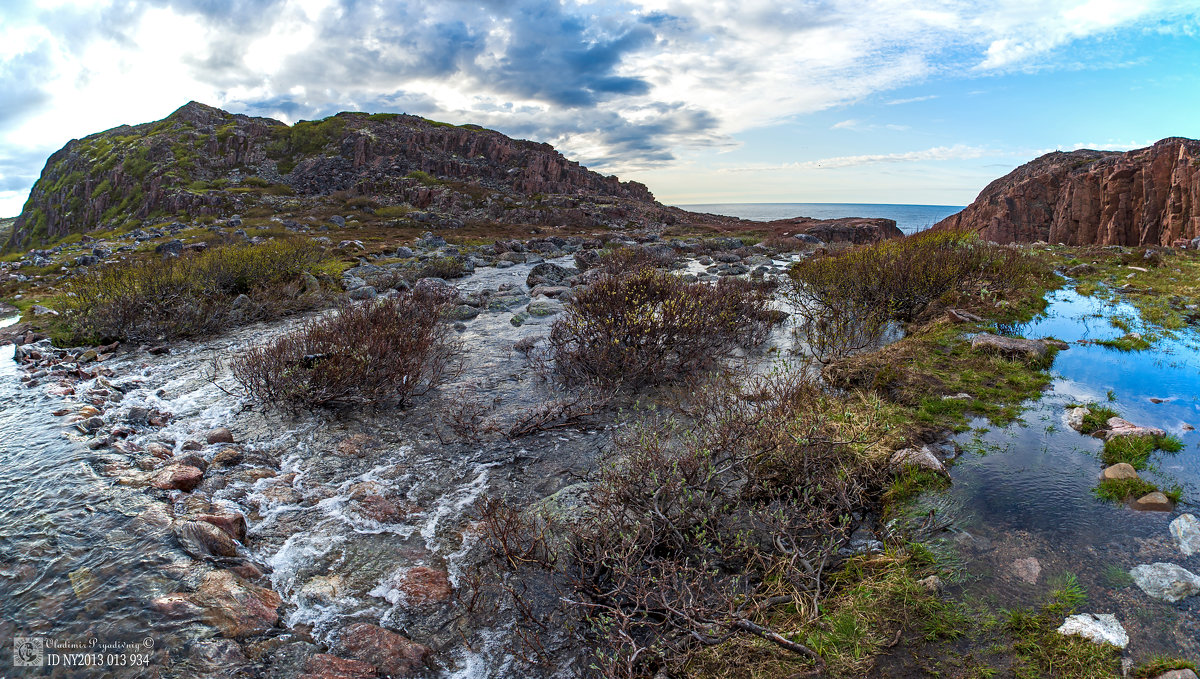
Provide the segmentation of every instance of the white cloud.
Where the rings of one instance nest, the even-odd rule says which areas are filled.
[[[672,164],[681,148],[730,148],[734,135],[942,77],[1044,67],[1064,44],[1130,27],[1162,30],[1165,19],[1191,30],[1199,11],[1194,0],[929,0],[829,0],[786,4],[772,0],[511,0],[501,3],[424,2],[392,0],[250,0],[234,3],[203,0],[117,0],[49,5],[11,0],[0,19],[0,90],[6,101],[26,102],[0,112],[0,161],[59,146],[69,139],[119,124],[157,119],[190,99],[290,120],[315,117],[345,109],[400,110],[460,122],[475,122],[552,143],[583,161],[616,173]],[[833,125],[838,130],[905,128],[850,119]],[[894,105],[934,99],[927,95],[885,101]],[[1,168],[0,184],[18,175]],[[12,201],[3,201],[0,213],[13,211]],[[36,176],[36,167],[22,170],[20,176]]]
[[[995,153],[985,148],[959,144],[952,146],[939,146],[921,150],[883,154],[870,154],[830,157],[813,160],[782,164],[749,166],[722,169],[723,172],[764,172],[793,169],[819,170],[838,169],[868,165],[899,163],[949,161],[974,159]]]

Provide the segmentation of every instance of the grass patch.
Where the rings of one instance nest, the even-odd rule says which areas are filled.
[[[1116,502],[1123,502],[1131,498],[1137,498],[1158,490],[1155,485],[1140,478],[1131,479],[1103,479],[1094,490],[1094,494],[1101,499]]]
[[[1015,655],[1012,670],[1017,679],[1040,679],[1046,677],[1060,677],[1066,679],[1109,679],[1120,676],[1120,650],[1110,645],[1099,645],[1077,636],[1064,636],[1055,631],[1066,616],[1071,614],[1086,601],[1086,593],[1073,575],[1067,574],[1050,596],[1050,601],[1039,609],[1019,609],[1008,612],[1004,627],[1013,640],[1012,648]]]
[[[83,277],[71,280],[52,304],[62,314],[51,334],[59,344],[93,344],[114,341],[152,341],[205,335],[237,324],[268,319],[287,312],[310,307],[316,301],[300,294],[299,279],[303,273],[317,271],[326,256],[318,244],[299,239],[271,241],[260,245],[229,245],[213,247],[201,253],[186,253],[180,257],[131,260],[93,271]],[[235,309],[233,302],[242,294],[249,298]]]
[[[342,307],[331,316],[308,321],[298,329],[234,358],[232,368],[234,376],[252,398],[264,405],[297,411],[323,406],[394,404],[402,406],[442,382],[458,346],[448,339],[448,328],[441,316],[452,300],[450,294],[433,290],[400,293],[398,297]]]
[[[1197,671],[1197,663],[1188,660],[1163,656],[1156,656],[1135,668],[1131,676],[1135,679],[1152,679],[1157,676],[1173,670],[1181,670],[1188,669]]]
[[[1152,454],[1157,450],[1174,453],[1182,450],[1182,443],[1178,438],[1171,435],[1164,436],[1121,436],[1112,438],[1106,441],[1101,452],[1101,458],[1105,465],[1112,465],[1123,462],[1127,463],[1140,471],[1145,469]]]
[[[1097,431],[1108,428],[1107,422],[1111,418],[1120,416],[1117,412],[1111,408],[1093,403],[1089,403],[1081,407],[1087,407],[1088,412],[1083,417],[1081,429],[1081,433],[1089,435]],[[1080,407],[1076,404],[1068,407]]]
[[[1119,338],[1103,340],[1097,340],[1095,343],[1099,345],[1125,352],[1149,350],[1153,344],[1140,335],[1136,334],[1128,334]]]

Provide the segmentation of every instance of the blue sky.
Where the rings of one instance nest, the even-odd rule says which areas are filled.
[[[663,202],[854,202],[966,204],[991,180],[1050,149],[1137,148],[1167,136],[1200,137],[1200,0],[927,0],[738,0],[438,0],[122,0],[117,3],[8,0],[0,12],[0,216],[17,213],[48,155],[70,139],[114,126],[159,119],[192,98],[234,111],[295,121],[351,110],[407,112],[456,123],[478,123],[514,136],[548,142],[593,169],[645,182]]]

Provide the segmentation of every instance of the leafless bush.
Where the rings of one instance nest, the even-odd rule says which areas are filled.
[[[600,252],[594,266],[606,274],[615,276],[632,274],[648,269],[655,269],[669,267],[676,259],[675,253],[667,246],[650,247],[644,246],[624,246]]]
[[[233,374],[251,397],[264,404],[296,409],[338,405],[394,403],[402,406],[442,381],[458,350],[458,345],[450,340],[441,313],[452,301],[449,295],[434,289],[400,293],[399,297],[345,306],[329,317],[307,321],[299,328],[233,359]]]
[[[725,642],[737,634],[752,634],[808,659],[817,672],[825,663],[815,651],[770,629],[766,612],[777,606],[789,606],[800,615],[814,617],[828,587],[826,575],[840,563],[837,548],[855,527],[853,518],[871,504],[882,483],[881,467],[854,451],[871,429],[845,426],[844,415],[812,382],[792,376],[755,382],[750,392],[732,391],[730,382],[721,381],[691,406],[694,420],[651,419],[619,439],[614,457],[600,468],[588,491],[587,505],[571,514],[552,506],[524,512],[494,499],[479,505],[493,563],[506,574],[474,581],[497,597],[514,603],[526,635],[539,640],[527,650],[536,653],[545,629],[579,629],[594,652],[592,668],[600,677],[649,677],[665,667],[678,667],[699,648]],[[519,591],[510,584],[519,581],[529,585]]]
[[[698,371],[730,356],[736,349],[761,343],[778,317],[768,308],[769,295],[766,286],[727,278],[715,284],[688,283],[676,276],[648,268],[624,276],[607,276],[576,292],[561,319],[554,323],[549,338],[549,351],[560,374],[572,382],[602,382],[635,387],[672,380]]]
[[[576,425],[606,408],[613,396],[611,391],[599,386],[592,388],[565,388],[548,380],[545,385],[553,390],[532,407],[521,409],[514,413],[495,413],[500,398],[486,399],[475,394],[474,389],[462,388],[442,407],[438,422],[456,437],[462,440],[477,442],[496,438],[517,439],[537,433]],[[439,434],[445,443],[447,438]]]

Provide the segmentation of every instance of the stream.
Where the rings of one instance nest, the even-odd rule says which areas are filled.
[[[553,397],[513,344],[548,332],[553,315],[511,323],[514,312],[529,302],[524,283],[532,263],[503,268],[487,268],[453,283],[465,292],[506,288],[513,299],[464,322],[456,334],[466,348],[460,372],[449,383],[404,412],[364,410],[293,417],[253,408],[239,396],[226,362],[238,351],[296,326],[304,317],[241,328],[202,342],[178,342],[166,356],[122,352],[102,364],[114,372],[111,381],[85,380],[69,390],[47,378],[35,387],[23,387],[11,345],[0,349],[0,625],[8,637],[35,637],[72,648],[99,648],[134,659],[132,666],[105,665],[102,677],[299,676],[313,652],[335,652],[351,623],[377,625],[427,646],[436,654],[434,676],[474,679],[510,677],[514,661],[503,614],[484,623],[464,612],[461,592],[470,550],[480,536],[472,524],[475,501],[491,493],[529,504],[579,480],[611,443],[612,419],[517,439],[468,443],[445,439],[441,418],[464,399],[476,399],[499,418]],[[1024,414],[1025,424],[965,433],[958,442],[969,451],[952,466],[953,486],[920,501],[953,519],[953,547],[962,559],[961,595],[1004,606],[1033,604],[1065,573],[1074,573],[1089,592],[1089,610],[1116,613],[1131,634],[1130,654],[1200,655],[1200,596],[1171,605],[1148,598],[1119,575],[1135,564],[1167,560],[1200,572],[1200,556],[1182,559],[1165,528],[1200,492],[1200,435],[1184,426],[1200,423],[1200,404],[1195,393],[1200,355],[1183,341],[1162,341],[1150,352],[1124,353],[1075,341],[1122,335],[1097,314],[1105,303],[1064,290],[1053,294],[1047,315],[1019,331],[1029,337],[1054,336],[1073,344],[1054,363],[1054,386]],[[211,620],[171,604],[173,596],[193,591],[223,563],[193,560],[172,532],[172,518],[201,512],[241,515],[249,528],[238,566],[250,582],[279,593],[281,620],[239,645],[220,635]],[[1182,453],[1156,455],[1153,481],[1183,487],[1184,502],[1171,513],[1141,513],[1094,499],[1100,441],[1078,434],[1062,422],[1066,403],[1106,400],[1111,389],[1121,416],[1142,425],[1162,427],[1184,440]],[[193,493],[146,489],[153,467],[145,454],[160,445],[172,455],[199,454],[210,466]],[[161,427],[134,426],[117,448],[93,448],[72,420],[94,403],[107,430],[122,426],[136,410],[170,414]],[[96,667],[13,666],[13,676],[96,677]],[[548,677],[580,675],[580,653],[564,653]],[[1013,561],[1036,557],[1041,574],[1031,583],[1014,576]],[[227,426],[236,444],[207,443],[206,432]],[[764,353],[775,356],[792,340],[779,329]],[[237,464],[218,464],[219,456],[232,456]],[[692,261],[685,272],[704,271]]]

